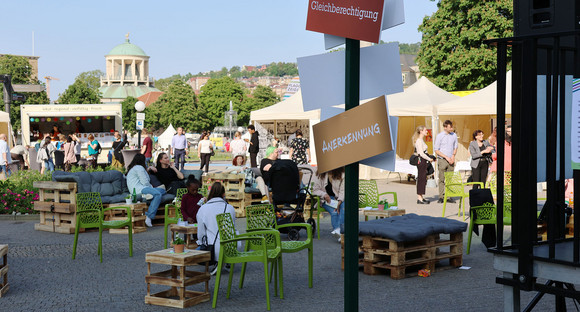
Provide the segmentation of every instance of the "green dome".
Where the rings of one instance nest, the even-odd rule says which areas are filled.
[[[131,43],[130,43],[128,39],[126,39],[125,43],[121,44],[118,45],[111,50],[107,55],[107,56],[112,55],[123,55],[142,56],[147,56],[143,50],[139,47],[138,46]]]

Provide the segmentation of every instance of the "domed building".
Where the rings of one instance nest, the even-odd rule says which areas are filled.
[[[119,103],[129,96],[137,98],[150,92],[161,92],[154,87],[154,81],[152,77],[149,77],[149,58],[140,47],[130,42],[127,33],[125,42],[116,46],[105,56],[106,60],[106,76],[101,77],[101,86],[99,90],[102,96],[101,103]]]

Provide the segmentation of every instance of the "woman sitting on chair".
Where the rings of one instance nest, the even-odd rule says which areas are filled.
[[[152,219],[154,219],[161,201],[162,197],[167,192],[161,188],[155,188],[151,185],[149,176],[146,171],[145,156],[142,154],[136,154],[128,167],[127,180],[127,185],[130,193],[143,194],[149,194],[153,196],[153,198],[146,213],[146,218],[145,223],[148,227],[152,227]]]

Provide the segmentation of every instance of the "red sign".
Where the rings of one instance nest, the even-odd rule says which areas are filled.
[[[306,29],[309,30],[342,37],[378,43],[380,39],[384,0],[363,1],[347,0],[309,0],[308,13]]]

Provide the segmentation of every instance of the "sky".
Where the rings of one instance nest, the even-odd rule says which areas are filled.
[[[77,75],[83,72],[98,69],[105,72],[105,55],[117,45],[124,42],[126,33],[130,33],[130,41],[143,49],[150,58],[149,75],[156,79],[165,78],[175,74],[197,73],[235,66],[267,64],[273,62],[295,62],[298,57],[325,53],[323,34],[305,30],[308,0],[248,0],[244,1],[222,0],[152,1],[146,0],[102,1],[20,0],[16,1],[5,1],[2,5],[2,25],[0,29],[0,54],[29,55],[39,56],[39,77],[52,76],[61,80],[51,82],[51,100],[55,100],[74,80]],[[416,30],[425,15],[430,15],[437,10],[436,2],[427,0],[405,0],[405,24],[383,31],[381,37],[382,41],[398,41],[402,43],[415,43],[421,41],[421,34]]]

